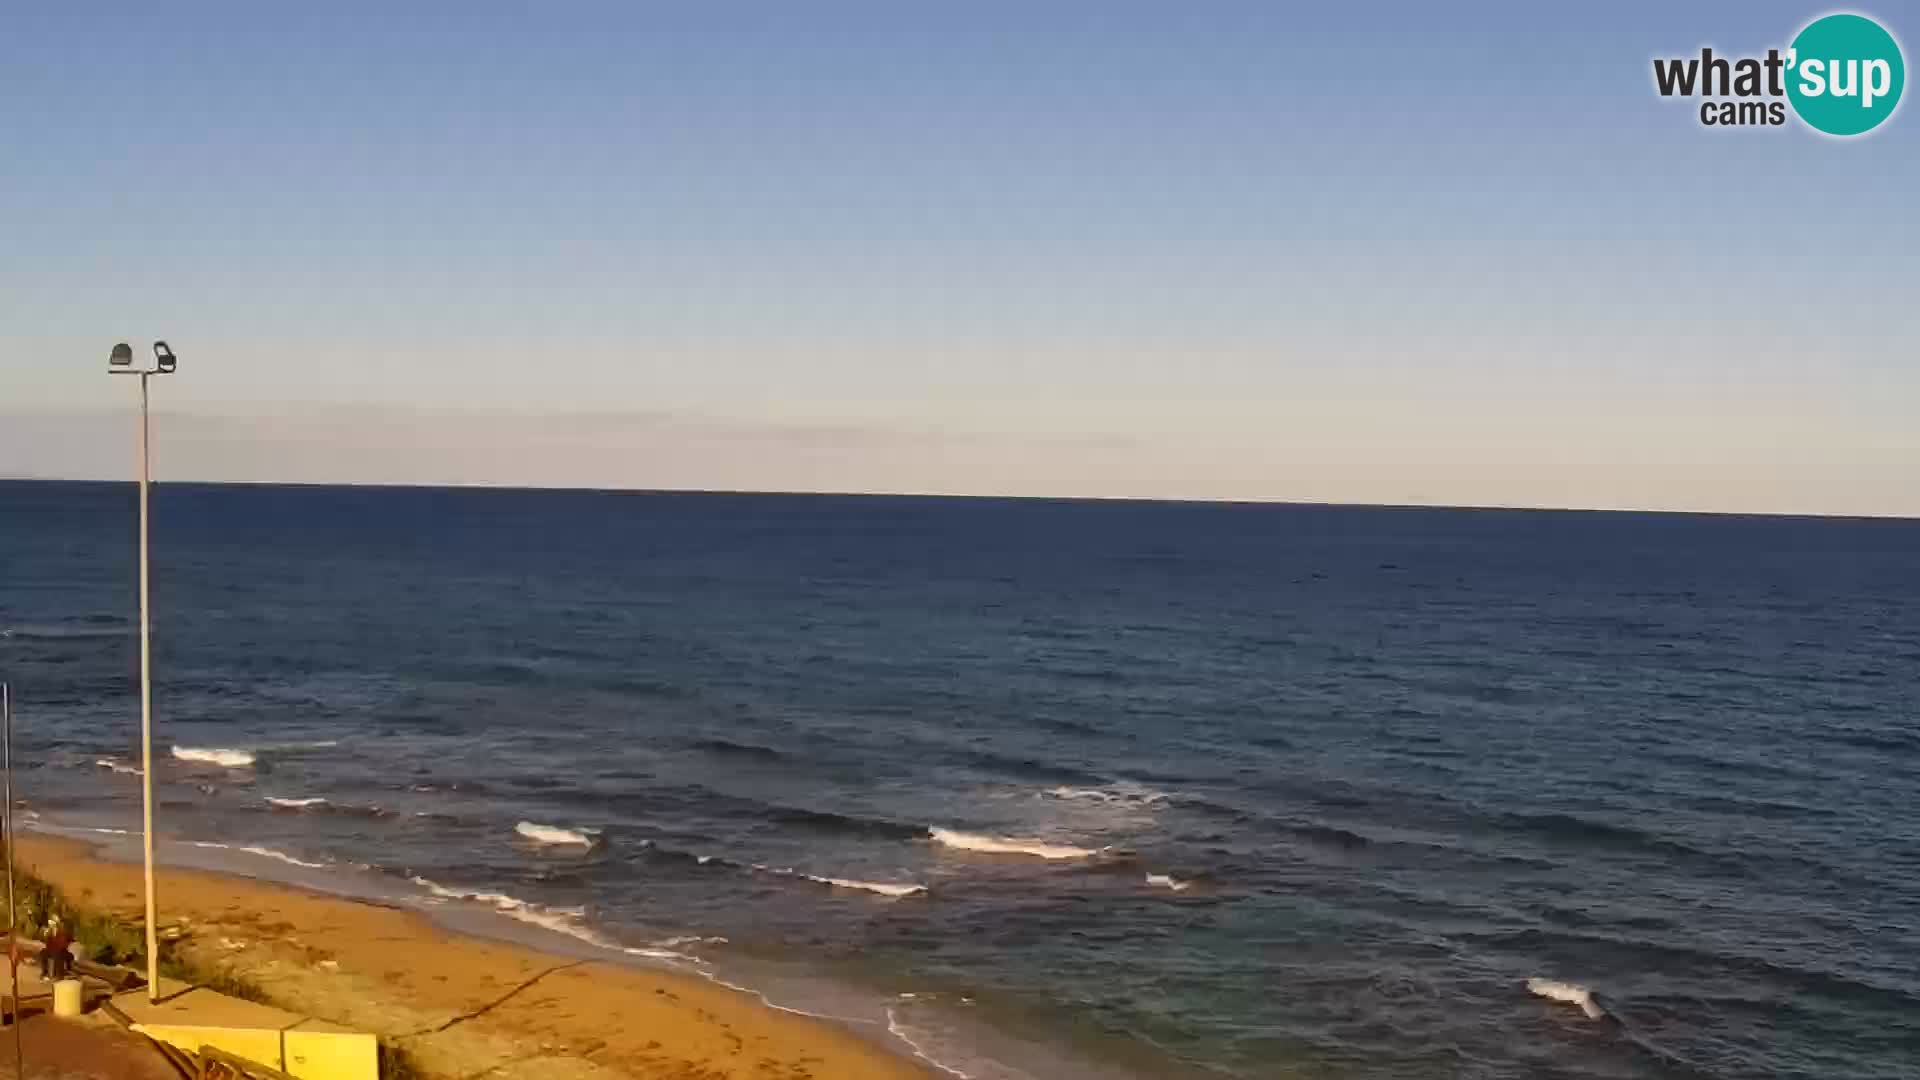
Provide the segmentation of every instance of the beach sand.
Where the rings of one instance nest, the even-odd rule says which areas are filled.
[[[654,972],[617,964],[552,956],[522,946],[459,935],[414,912],[244,878],[162,867],[158,873],[163,929],[176,928],[186,936],[177,948],[202,968],[223,970],[259,987],[275,1005],[376,1034],[408,1051],[417,1067],[436,1077],[645,1078],[649,1080],[925,1080],[939,1074],[831,1022],[775,1010],[754,997],[689,974]],[[53,883],[78,903],[139,923],[142,905],[140,867],[99,859],[85,843],[24,836],[16,846],[20,867]]]

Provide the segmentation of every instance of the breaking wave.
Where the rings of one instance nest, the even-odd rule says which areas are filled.
[[[802,879],[833,888],[863,891],[894,898],[899,898],[927,893],[926,887],[915,883],[896,883],[872,882],[807,874],[790,868],[776,868],[761,864],[753,864],[752,870],[776,876]]]
[[[601,835],[598,830],[580,829],[576,830],[525,821],[521,821],[515,827],[515,832],[522,837],[540,844],[559,846],[580,846],[591,847],[601,843]]]
[[[924,885],[909,883],[886,883],[810,875],[803,875],[809,880],[835,888],[869,892],[893,898],[899,898],[924,894],[928,891]]]
[[[1153,806],[1167,803],[1170,797],[1164,793],[1145,788],[1129,789],[1060,786],[1048,789],[1044,793],[1047,797],[1064,801],[1090,802],[1134,806]]]
[[[246,750],[225,748],[200,748],[175,745],[171,749],[172,756],[178,760],[213,765],[229,769],[250,768],[256,763],[255,753]]]
[[[361,805],[336,803],[324,797],[284,797],[266,796],[263,801],[276,810],[321,813],[343,816],[366,818],[386,818],[394,816],[393,812],[374,805]]]
[[[435,899],[443,901],[458,901],[485,905],[508,917],[580,940],[603,948],[616,949],[620,947],[580,923],[585,915],[584,909],[548,907],[498,892],[449,888],[418,875],[409,879]]]
[[[1606,1011],[1596,1002],[1590,989],[1577,984],[1536,977],[1528,979],[1526,985],[1529,991],[1541,997],[1578,1006],[1588,1018],[1599,1019],[1607,1015]]]
[[[1100,854],[1099,850],[1060,844],[1052,844],[1037,840],[999,837],[931,826],[927,831],[931,838],[938,844],[955,849],[986,854],[1022,855],[1052,860],[1078,859],[1089,858]]]
[[[962,1080],[976,1080],[973,1074],[942,1061],[933,1055],[925,1044],[927,1040],[924,1033],[910,1027],[901,1021],[896,1008],[890,1005],[885,1011],[886,1025],[888,1032],[911,1052],[913,1056],[943,1074]],[[910,1000],[916,995],[906,994],[901,997]]]
[[[258,846],[238,846],[208,841],[190,841],[191,846],[204,849],[231,850],[277,861],[293,866],[306,869],[325,869],[329,864],[307,861],[274,849]]]
[[[563,908],[539,904],[498,892],[450,888],[416,875],[408,880],[427,892],[431,900],[464,902],[483,905],[508,918],[566,936],[593,946],[635,957],[698,964],[703,963],[698,958],[675,950],[684,945],[725,942],[724,938],[686,936],[671,938],[652,946],[625,946],[602,935],[583,923],[587,912],[582,908]]]

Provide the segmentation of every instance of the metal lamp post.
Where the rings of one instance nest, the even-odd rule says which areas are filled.
[[[150,464],[149,381],[152,376],[172,373],[178,364],[174,354],[163,340],[153,342],[154,364],[149,368],[134,368],[131,348],[125,342],[114,346],[109,359],[109,374],[138,375],[140,387],[139,472],[139,591],[140,625],[142,748],[143,827],[147,976],[149,999],[157,1002],[159,996],[156,903],[154,858],[150,616],[149,611],[149,506]]]

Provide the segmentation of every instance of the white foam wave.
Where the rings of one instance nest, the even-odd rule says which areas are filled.
[[[99,767],[108,769],[116,774],[135,775],[142,775],[142,770],[137,767],[110,759],[96,759],[94,764]]]
[[[410,879],[413,883],[425,889],[432,895],[442,899],[467,901],[484,904],[503,911],[535,909],[568,918],[579,918],[584,916],[584,910],[579,908],[551,908],[498,892],[456,889],[443,886],[422,877],[416,876]]]
[[[673,949],[693,945],[717,945],[729,943],[729,939],[721,936],[682,935],[664,939],[654,944],[657,949]]]
[[[642,958],[667,961],[701,963],[697,959],[665,947],[618,947],[620,952],[626,955]],[[608,948],[615,947],[599,941],[594,942]]]
[[[579,940],[596,947],[612,949],[618,947],[579,922],[580,916],[572,911],[547,908],[536,905],[526,905],[518,907],[499,908],[500,912],[510,918]]]
[[[426,889],[432,896],[445,900],[461,900],[482,903],[501,908],[518,907],[527,906],[527,902],[503,893],[453,889],[443,886],[423,877],[415,876],[410,879],[412,883]]]
[[[1180,880],[1170,875],[1148,873],[1145,880],[1147,885],[1162,887],[1178,892],[1186,891],[1192,887],[1192,882]]]
[[[1586,1016],[1592,1019],[1599,1019],[1606,1015],[1605,1010],[1596,1002],[1590,989],[1577,984],[1536,977],[1527,980],[1527,988],[1537,996],[1578,1006]]]
[[[265,801],[275,807],[285,809],[302,809],[326,805],[328,800],[323,797],[293,798],[286,798],[267,796]]]
[[[899,898],[927,893],[926,887],[921,884],[872,882],[848,879],[810,875],[802,875],[812,881],[836,888],[869,892],[889,897]]]
[[[437,901],[470,901],[493,906],[505,915],[527,921],[628,956],[663,961],[677,968],[700,976],[717,985],[755,997],[768,1007],[782,1012],[851,1024],[872,1022],[864,1018],[814,1012],[777,1003],[760,990],[723,980],[699,957],[676,951],[678,947],[696,943],[725,944],[725,937],[673,937],[645,946],[620,946],[610,942],[577,923],[583,914],[577,909],[547,909],[501,893],[465,891],[446,887],[423,877],[415,876],[409,879]]]
[[[325,869],[329,864],[307,861],[274,849],[258,846],[235,846],[218,842],[202,841],[190,841],[191,846],[204,849],[227,850],[235,850],[248,854],[277,861],[300,868],[311,869]]]
[[[585,909],[552,907],[524,900],[500,892],[463,890],[446,887],[423,877],[415,876],[409,880],[439,900],[471,902],[488,906],[503,916],[584,942],[593,946],[638,957],[689,962],[693,958],[671,950],[670,946],[686,939],[675,939],[655,947],[626,947],[610,940],[583,924]]]
[[[246,853],[283,862],[293,866],[311,869],[325,869],[327,864],[306,861],[273,849],[256,846],[246,846],[238,849]]]
[[[1053,860],[1089,858],[1099,854],[1098,850],[1059,844],[1052,844],[1037,840],[999,837],[937,827],[928,830],[933,840],[944,846],[977,853],[1023,855]]]
[[[558,845],[593,846],[599,842],[601,836],[597,830],[581,829],[575,830],[525,821],[520,821],[515,828],[516,833],[525,838],[541,844]]]
[[[895,898],[919,894],[926,892],[925,886],[913,883],[893,883],[873,882],[813,875],[801,872],[791,868],[778,868],[756,863],[751,865],[754,871],[778,876],[800,878],[833,888],[864,891]]]
[[[231,769],[246,768],[253,766],[256,760],[255,753],[246,750],[225,748],[198,748],[175,745],[171,749],[172,756],[182,761],[209,764]]]
[[[894,1008],[890,1006],[886,1009],[887,1026],[889,1033],[906,1045],[915,1056],[932,1067],[948,1075],[964,1080],[973,1080],[972,1074],[963,1071],[941,1062],[929,1054],[915,1037],[900,1022]]]
[[[1118,789],[1062,787],[1049,788],[1044,794],[1057,800],[1124,804],[1145,806],[1165,803],[1169,798],[1166,794],[1148,789]]]

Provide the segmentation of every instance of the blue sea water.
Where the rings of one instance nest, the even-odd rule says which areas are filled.
[[[797,496],[170,485],[155,493],[155,631],[162,826],[173,852],[226,851],[261,873],[512,917],[570,947],[690,965],[794,1006],[870,1022],[876,1034],[972,1078],[1920,1077],[1920,522],[1498,511]],[[42,828],[137,828],[133,493],[129,486],[0,482],[0,674],[18,688],[20,785]],[[1602,1016],[1528,991],[1531,977],[1590,987]]]

